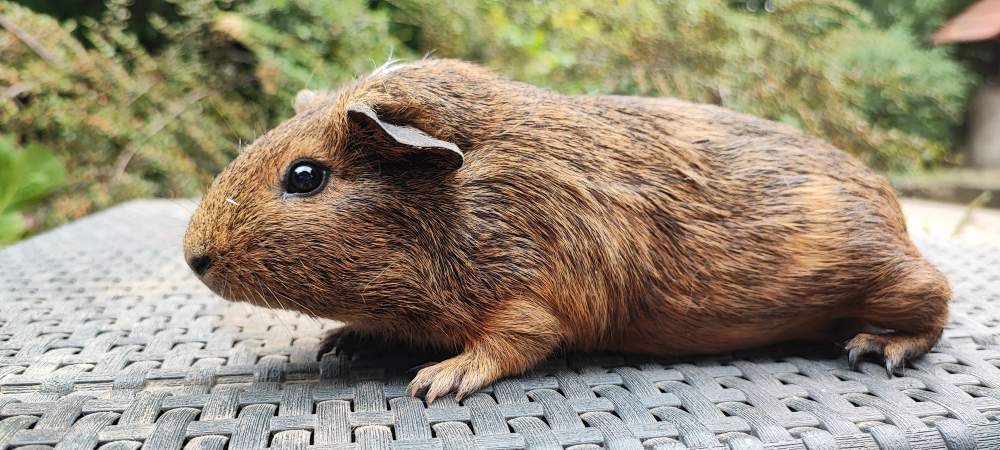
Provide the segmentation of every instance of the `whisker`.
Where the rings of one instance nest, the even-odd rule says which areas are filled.
[[[280,294],[286,301],[297,307],[297,313],[312,320],[317,323],[319,323],[316,318],[317,314],[312,310],[304,304],[287,294]],[[277,277],[274,278],[280,281],[279,282],[281,288],[286,288],[288,287],[287,283],[283,282]],[[305,314],[301,314],[304,310]]]
[[[300,256],[296,255],[295,258],[303,270],[303,274],[308,277],[311,277],[310,272],[305,265]],[[321,317],[315,311],[299,303],[309,314],[311,314],[312,318],[318,323],[318,319],[317,321],[316,318]]]
[[[316,314],[312,310],[302,303],[289,295],[285,294],[283,298],[290,303],[298,307],[300,311],[304,311],[306,312],[305,316],[315,319]],[[283,288],[287,288],[289,286],[283,282],[279,282]]]
[[[402,256],[399,256],[384,268],[365,285],[361,292],[361,296],[363,301],[367,304],[365,297],[365,295],[374,282],[402,259]]]
[[[288,336],[294,336],[289,325],[283,319],[278,311],[285,309],[278,298],[273,298],[278,304],[280,308],[275,308],[268,302],[260,289],[262,287],[270,290],[270,288],[263,284],[258,277],[254,275],[255,282],[254,287],[256,288],[254,291],[271,311],[271,315],[279,321],[286,330]]]

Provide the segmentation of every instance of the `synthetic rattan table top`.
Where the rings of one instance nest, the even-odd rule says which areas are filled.
[[[1000,249],[945,241],[918,243],[951,278],[955,292],[950,327],[936,349],[891,379],[874,360],[851,372],[844,359],[790,346],[715,357],[655,358],[613,354],[559,356],[522,377],[504,380],[458,403],[448,396],[429,406],[404,394],[408,373],[395,357],[368,355],[349,361],[329,354],[318,360],[315,347],[324,330],[337,325],[285,312],[276,312],[218,300],[189,273],[181,258],[180,241],[190,207],[165,200],[127,203],[0,251],[0,448],[25,446],[75,448],[416,448],[636,448],[833,449],[837,448],[1000,449],[1000,349],[996,339],[1000,322]]]

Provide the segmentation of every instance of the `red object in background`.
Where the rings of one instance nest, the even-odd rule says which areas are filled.
[[[1000,0],[981,0],[970,6],[957,16],[951,19],[932,35],[931,40],[934,44],[942,44],[978,41],[992,39],[1000,36]]]

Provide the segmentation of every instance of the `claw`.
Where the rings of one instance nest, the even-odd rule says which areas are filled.
[[[848,362],[852,367],[856,364],[859,357],[867,353],[877,354],[882,357],[887,376],[891,378],[898,376],[898,372],[905,368],[908,361],[926,352],[933,344],[938,337],[938,334],[916,335],[909,335],[892,333],[886,334],[878,334],[860,333],[846,344],[848,351]]]
[[[856,348],[850,348],[848,355],[848,365],[851,370],[856,370],[859,360],[861,356],[861,352]]]
[[[335,350],[336,349],[331,343],[324,339],[317,348],[317,357],[320,358],[327,354],[332,353],[336,356]]]
[[[468,353],[463,354],[438,363],[432,363],[420,370],[410,383],[408,391],[411,396],[423,395],[427,404],[432,404],[435,400],[451,393],[455,393],[455,400],[459,401],[495,380],[498,376],[497,372],[483,371],[484,368],[496,367],[488,361],[474,361]]]
[[[885,355],[885,366],[887,373],[888,377],[891,378],[894,376],[898,376],[900,372],[906,365],[906,361],[905,357],[895,354],[890,353]]]
[[[412,397],[416,397],[421,394],[426,390],[426,386],[420,386],[411,382],[407,389],[408,395]]]
[[[323,340],[319,348],[320,356],[327,353],[331,353],[335,356],[342,357],[340,356],[348,357],[352,356],[361,350],[372,346],[374,337],[366,332],[354,328],[348,325],[330,331]]]

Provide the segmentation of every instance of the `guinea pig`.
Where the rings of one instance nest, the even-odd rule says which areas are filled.
[[[433,399],[452,392],[458,399],[500,378],[522,373],[558,349],[659,354],[714,353],[792,340],[828,339],[835,325],[850,320],[866,325],[844,344],[852,366],[865,353],[882,358],[889,372],[933,348],[945,325],[950,291],[947,279],[925,259],[910,240],[897,199],[888,183],[847,153],[791,127],[717,107],[672,99],[613,96],[568,96],[506,79],[476,65],[453,60],[430,59],[387,65],[335,91],[299,93],[295,116],[250,144],[214,181],[192,217],[184,239],[186,261],[208,287],[226,299],[289,309],[346,323],[327,338],[324,347],[350,351],[372,342],[449,350],[458,355],[421,369],[410,384],[410,393]]]

